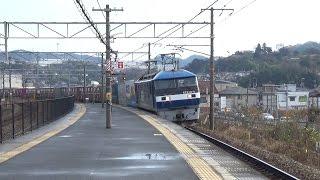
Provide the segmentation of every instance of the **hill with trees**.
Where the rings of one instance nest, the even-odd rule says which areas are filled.
[[[320,81],[320,44],[315,42],[307,42],[307,43],[291,46],[283,47],[276,51],[274,51],[265,43],[257,45],[254,51],[245,51],[241,52],[239,51],[228,57],[220,58],[215,61],[215,68],[216,72],[236,72],[243,71],[250,72],[249,76],[238,78],[237,81],[242,87],[247,87],[252,79],[257,79],[258,85],[266,83],[282,84],[283,83],[295,83],[299,85],[303,83],[305,87],[310,88],[317,86]],[[191,63],[186,66],[186,69],[196,73],[209,74],[209,63],[208,59],[201,60],[195,59]]]

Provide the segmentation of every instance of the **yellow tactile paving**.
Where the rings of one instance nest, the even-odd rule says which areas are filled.
[[[222,179],[222,178],[219,174],[215,172],[209,164],[193,151],[192,149],[169,130],[158,122],[156,119],[148,115],[142,114],[142,113],[138,111],[134,111],[127,108],[123,108],[130,111],[136,114],[149,123],[162,133],[175,148],[182,154],[186,161],[193,170],[198,177],[202,180],[209,180]]]
[[[67,122],[69,122],[59,126],[55,129],[41,136],[37,137],[34,139],[10,151],[5,152],[0,154],[0,163],[2,163],[8,160],[21,153],[26,151],[35,146],[46,140],[62,131],[68,127],[73,124],[77,121],[85,114],[86,110],[85,106],[81,104],[79,113],[74,116],[69,118]]]

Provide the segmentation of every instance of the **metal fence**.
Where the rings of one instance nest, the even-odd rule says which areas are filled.
[[[71,97],[67,97],[52,99],[42,100],[26,102],[9,104],[0,104],[0,143],[7,140],[12,139],[16,137],[24,134],[47,124],[57,119],[73,110],[75,100],[74,96],[69,96]]]

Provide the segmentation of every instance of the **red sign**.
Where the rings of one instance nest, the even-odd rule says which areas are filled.
[[[122,62],[118,62],[118,67],[119,69],[123,69],[124,67],[124,63]]]

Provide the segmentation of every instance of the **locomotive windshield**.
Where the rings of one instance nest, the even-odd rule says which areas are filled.
[[[190,78],[175,79],[163,80],[155,81],[155,89],[169,89],[185,87],[192,87],[197,86],[197,84],[196,77],[188,77]]]

